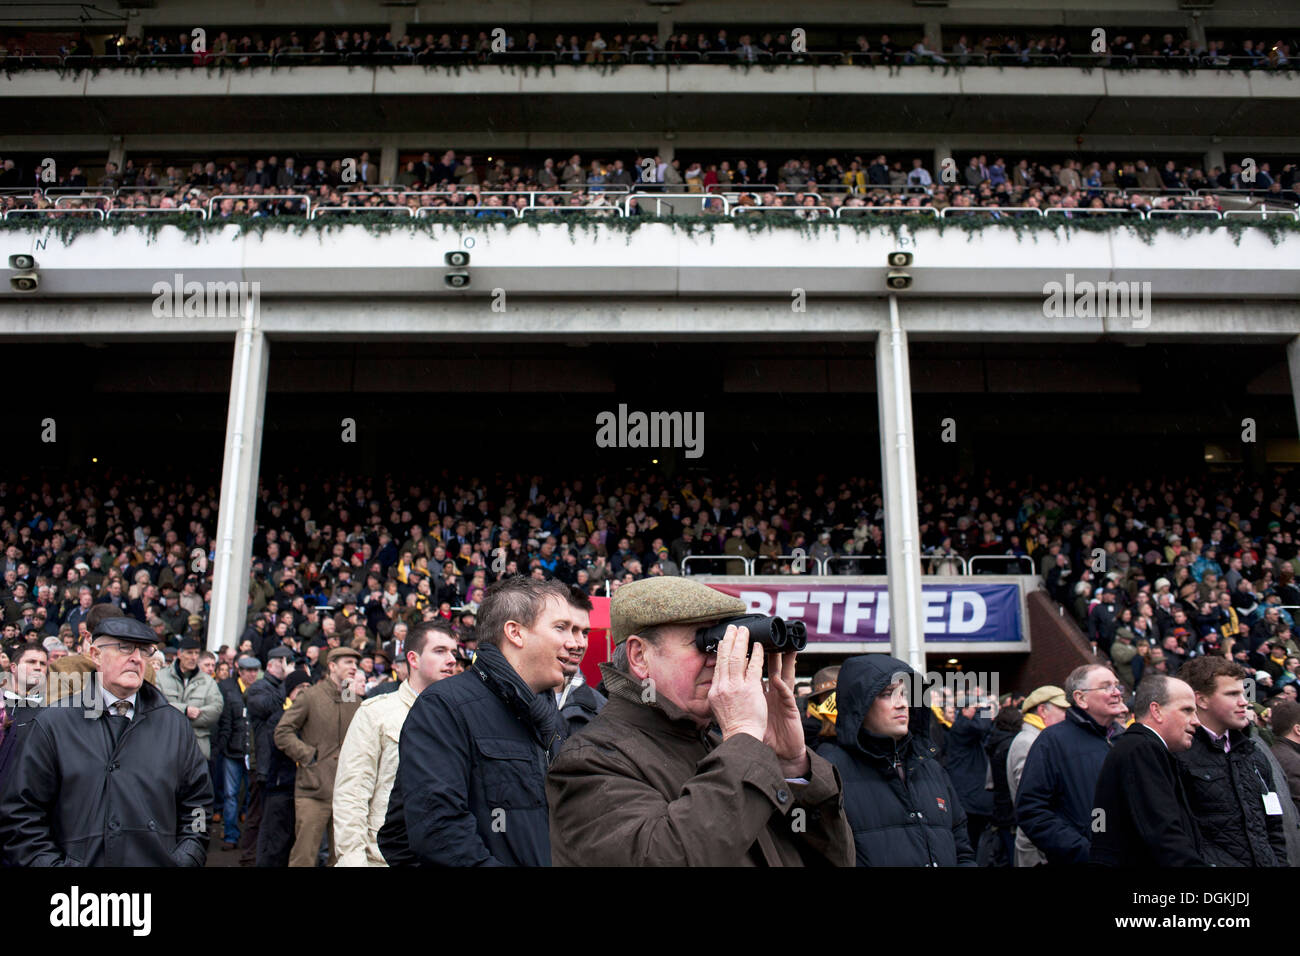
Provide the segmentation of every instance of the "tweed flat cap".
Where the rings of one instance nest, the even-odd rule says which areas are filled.
[[[359,661],[361,657],[361,653],[351,646],[341,646],[331,650],[326,661],[332,662],[349,657],[355,658]]]
[[[741,599],[730,596],[691,579],[677,576],[663,576],[643,579],[623,585],[614,593],[610,606],[611,633],[615,644],[620,644],[639,630],[664,624],[701,624],[745,613],[748,607]]]

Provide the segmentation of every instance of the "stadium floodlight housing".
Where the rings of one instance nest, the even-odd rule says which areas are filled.
[[[39,276],[34,272],[24,272],[10,277],[11,288],[17,292],[23,293],[36,292],[39,286]]]
[[[445,253],[445,264],[452,267],[461,268],[468,266],[470,261],[470,254],[465,251],[458,250]]]
[[[888,265],[892,268],[903,268],[912,265],[913,259],[913,254],[909,252],[900,251],[890,253],[887,259]]]
[[[892,291],[896,291],[908,289],[912,286],[912,278],[909,273],[891,269],[887,274],[886,281],[887,287]]]
[[[444,276],[444,280],[447,285],[454,289],[467,288],[470,284],[470,276],[468,272],[458,271],[460,272],[449,272]]]

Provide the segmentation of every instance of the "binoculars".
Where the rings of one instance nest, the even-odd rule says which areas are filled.
[[[706,654],[715,652],[729,626],[748,627],[750,644],[759,644],[767,651],[779,653],[804,651],[808,641],[806,625],[801,621],[786,622],[781,618],[755,614],[729,618],[709,627],[702,627],[697,630],[695,642],[700,651]]]

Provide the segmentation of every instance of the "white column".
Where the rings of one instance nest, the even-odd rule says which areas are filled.
[[[1292,391],[1293,403],[1295,408],[1298,428],[1300,428],[1300,335],[1290,341],[1287,346],[1287,357]]]
[[[925,670],[916,477],[907,338],[900,321],[896,296],[889,295],[890,327],[878,335],[876,352],[877,392],[880,428],[890,617],[891,654],[922,674]]]
[[[243,322],[235,345],[222,480],[207,648],[214,651],[223,644],[234,646],[246,624],[255,507],[269,360],[268,344],[260,327],[259,288],[255,282],[243,305]]]

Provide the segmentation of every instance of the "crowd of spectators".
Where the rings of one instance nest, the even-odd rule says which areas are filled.
[[[487,674],[498,654],[501,593],[554,593],[587,618],[589,594],[612,593],[611,630],[620,649],[599,688],[584,691],[578,669],[588,645],[585,629],[547,636],[565,649],[554,707],[542,696],[526,712],[551,723],[554,742],[609,726],[596,720],[627,661],[628,605],[641,614],[646,592],[688,596],[725,615],[733,605],[682,577],[687,558],[744,555],[760,573],[805,574],[801,559],[860,558],[882,571],[884,510],[879,485],[864,478],[681,477],[633,471],[614,477],[546,479],[527,475],[437,479],[279,476],[258,486],[248,617],[216,654],[205,652],[218,491],[204,479],[103,475],[82,480],[0,482],[0,667],[13,682],[5,702],[7,804],[16,808],[33,768],[51,747],[67,748],[86,721],[34,738],[31,711],[59,700],[69,675],[97,669],[105,684],[119,676],[103,638],[128,638],[113,651],[148,668],[133,707],[176,707],[194,732],[188,801],[221,826],[222,848],[250,866],[319,866],[327,832],[344,865],[405,865],[407,840],[424,860],[419,832],[390,827],[412,801],[402,775],[434,765],[436,752],[417,760],[421,690],[472,668]],[[1300,849],[1276,815],[1295,814],[1282,772],[1261,748],[1292,764],[1300,744],[1300,657],[1290,613],[1300,609],[1300,489],[1283,474],[1259,479],[1210,473],[1178,478],[1041,480],[959,476],[918,486],[920,542],[931,570],[952,574],[958,560],[984,555],[1024,562],[1087,632],[1095,657],[1055,684],[995,699],[981,685],[919,701],[908,697],[908,665],[878,654],[820,670],[797,695],[790,749],[805,746],[841,767],[849,816],[886,823],[853,826],[857,865],[1023,865],[1087,862],[1090,797],[1110,771],[1109,742],[1153,726],[1166,742],[1161,759],[1184,750],[1191,814],[1186,839],[1144,832],[1090,843],[1093,857],[1185,854],[1225,865],[1285,865]],[[918,850],[881,779],[848,762],[859,725],[881,737],[887,715],[897,741],[914,734],[930,770],[909,764],[908,779],[952,803],[939,840]],[[1261,791],[1286,802],[1239,819],[1219,805],[1224,757],[1256,767],[1241,807],[1254,808]],[[1202,722],[1163,726],[1170,696],[1177,692]],[[471,733],[497,733],[521,718],[519,707],[494,725],[474,706]],[[593,862],[581,840],[553,844],[557,861]],[[186,744],[149,738],[142,761]],[[1253,843],[1232,834],[1212,813],[1260,835]],[[567,746],[553,775],[567,773],[580,745]],[[5,846],[10,859],[32,851],[30,838]],[[1145,790],[1138,821],[1162,804]],[[449,687],[478,690],[500,672]],[[446,715],[428,733],[436,740],[452,731]],[[445,800],[477,784],[470,782],[437,790]],[[856,858],[846,845],[835,860],[845,866]],[[794,660],[782,677],[794,695]],[[167,800],[176,785],[168,778],[157,787]]]
[[[366,150],[348,159],[259,157],[246,164],[211,161],[159,167],[128,158],[121,170],[111,161],[93,187],[82,166],[70,165],[54,184],[28,189],[42,168],[26,169],[12,158],[0,160],[0,208],[11,209],[98,208],[105,211],[206,209],[216,196],[215,217],[302,215],[309,206],[342,209],[444,208],[479,216],[505,216],[505,207],[587,208],[622,204],[629,216],[656,211],[643,197],[624,202],[627,192],[722,193],[739,207],[791,207],[794,214],[813,219],[843,207],[883,211],[920,207],[1059,208],[1077,216],[1092,210],[1147,213],[1154,209],[1212,211],[1223,209],[1221,196],[1193,194],[1213,190],[1240,192],[1254,201],[1297,204],[1297,163],[1257,163],[1252,180],[1239,163],[1205,169],[1171,159],[1152,165],[1146,159],[1045,162],[1024,158],[1012,163],[995,154],[972,155],[966,163],[931,171],[924,159],[861,155],[817,161],[794,156],[776,168],[765,159],[682,160],[629,154],[628,158],[547,158],[535,167],[448,150],[405,160],[391,184],[379,185],[379,169]],[[722,212],[720,200],[703,203],[704,213]]]
[[[27,43],[10,40],[0,55],[0,63],[7,69],[56,65],[181,65],[243,67],[285,62],[303,65],[356,64],[529,62],[546,64],[675,63],[835,63],[894,66],[907,65],[1088,65],[1171,68],[1291,69],[1295,42],[1284,36],[1198,41],[1180,34],[1109,30],[1099,53],[1089,35],[1010,33],[969,34],[953,27],[947,46],[926,37],[903,43],[882,32],[874,42],[864,32],[850,39],[808,38],[799,44],[793,31],[739,28],[678,30],[662,38],[651,29],[619,28],[581,32],[512,29],[442,30],[396,36],[390,30],[346,27],[240,31],[218,30],[204,35],[200,46],[191,32],[158,31],[142,37],[110,36],[99,53],[83,34],[74,41],[47,45],[28,36]],[[915,35],[915,29],[901,28],[901,32]]]
[[[631,472],[622,479],[544,481],[539,477],[430,483],[348,477],[319,481],[278,478],[260,488],[249,612],[306,637],[316,636],[327,618],[372,648],[391,638],[394,626],[438,618],[469,631],[484,588],[505,574],[553,577],[601,596],[644,576],[740,572],[740,561],[702,559],[722,555],[752,558],[755,574],[814,573],[825,561],[828,574],[884,573],[884,511],[879,486],[867,479],[748,482],[732,476],[671,482]],[[985,570],[1040,573],[1051,596],[1073,611],[1106,654],[1122,621],[1108,618],[1100,632],[1094,605],[1113,599],[1132,616],[1134,634],[1165,639],[1174,625],[1186,654],[1203,650],[1201,642],[1237,638],[1242,651],[1258,652],[1258,622],[1291,624],[1286,606],[1300,605],[1292,580],[1300,564],[1300,499],[1279,482],[1236,483],[1205,478],[1112,486],[1078,481],[1058,486],[959,478],[919,488],[921,544],[927,573],[958,573],[975,556],[1005,557]],[[75,647],[77,620],[93,602],[112,603],[174,642],[207,626],[218,495],[215,487],[192,481],[154,482],[115,476],[85,481],[0,483],[0,597],[8,643],[29,633]],[[1223,613],[1230,604],[1238,622],[1225,633]],[[1251,646],[1238,637],[1236,626],[1251,628]],[[1181,601],[1187,619],[1171,626]]]

